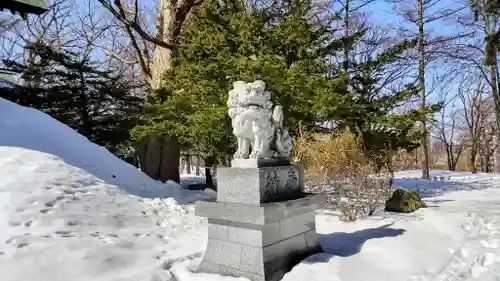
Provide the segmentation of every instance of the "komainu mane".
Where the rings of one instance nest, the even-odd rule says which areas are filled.
[[[228,113],[232,121],[233,133],[237,138],[238,149],[234,155],[234,159],[249,159],[290,158],[292,147],[292,141],[288,132],[283,126],[283,110],[281,105],[274,105],[271,101],[271,93],[265,90],[265,82],[258,80],[254,82],[248,83],[241,81],[233,82],[233,89],[229,92],[228,105]]]

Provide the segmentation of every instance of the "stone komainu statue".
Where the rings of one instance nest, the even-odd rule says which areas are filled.
[[[238,149],[234,155],[234,159],[247,159],[290,158],[292,147],[292,141],[288,132],[283,126],[283,110],[281,105],[274,105],[271,101],[271,93],[265,90],[265,82],[258,80],[254,82],[248,83],[241,81],[233,82],[233,88],[229,93],[229,97],[227,102],[228,108],[228,113],[232,121],[233,133],[237,138],[237,143]]]

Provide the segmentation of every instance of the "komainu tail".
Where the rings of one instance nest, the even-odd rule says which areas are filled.
[[[273,112],[272,116],[273,122],[276,128],[279,129],[283,128],[283,118],[284,120],[283,110],[282,106],[278,105],[276,105],[273,110]]]
[[[276,157],[283,157],[287,158],[290,157],[292,148],[292,141],[290,136],[287,130],[283,128],[283,122],[284,118],[283,109],[281,105],[276,105],[273,110],[272,118],[275,128],[275,141]]]

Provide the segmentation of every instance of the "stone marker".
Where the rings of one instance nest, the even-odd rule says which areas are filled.
[[[217,202],[196,202],[196,215],[208,217],[208,245],[198,271],[233,276],[240,276],[256,281],[277,281],[298,262],[310,255],[322,251],[319,242],[315,227],[315,211],[322,208],[326,202],[323,196],[303,193],[304,178],[303,167],[290,162],[292,142],[287,130],[283,128],[283,108],[270,102],[270,92],[265,91],[265,83],[261,81],[250,83],[239,81],[233,84],[234,88],[229,93],[228,105],[234,134],[238,141],[238,149],[234,155],[230,168],[218,168],[217,173],[218,186]]]

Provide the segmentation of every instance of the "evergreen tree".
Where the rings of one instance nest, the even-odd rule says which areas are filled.
[[[149,101],[145,124],[137,127],[133,132],[137,139],[145,138],[152,134],[163,134],[172,135],[200,153],[207,159],[217,163],[224,162],[228,154],[234,152],[230,121],[227,112],[227,94],[236,80],[252,81],[260,79],[265,81],[276,102],[283,105],[289,128],[294,132],[300,122],[312,127],[317,119],[316,113],[311,109],[319,99],[319,96],[327,94],[334,96],[335,88],[345,88],[342,84],[344,80],[342,75],[334,69],[328,57],[339,51],[343,43],[332,36],[334,32],[328,23],[317,23],[309,13],[313,7],[310,1],[283,1],[281,5],[272,9],[246,8],[243,1],[231,1],[227,4],[214,0],[206,0],[198,10],[192,24],[186,32],[181,46],[180,63],[179,67],[165,76],[166,88]]]
[[[23,86],[8,92],[2,91],[1,96],[22,105],[35,108],[48,114],[85,136],[91,141],[105,147],[119,156],[131,162],[135,162],[134,156],[129,154],[125,148],[130,140],[130,130],[136,125],[140,107],[141,99],[133,95],[133,91],[137,86],[113,75],[108,71],[102,70],[99,65],[88,60],[81,60],[77,54],[62,50],[57,51],[48,46],[40,44],[31,44],[26,46],[27,50],[32,53],[36,59],[25,64],[7,60],[2,61],[10,71],[22,74],[22,78],[25,82]]]
[[[353,129],[362,138],[364,146],[371,156],[382,165],[390,162],[389,158],[390,152],[402,148],[411,151],[420,145],[421,130],[415,130],[415,125],[423,118],[428,118],[440,109],[440,104],[426,105],[423,110],[419,109],[413,109],[403,114],[395,114],[394,110],[410,99],[419,96],[418,87],[412,84],[405,85],[401,91],[390,90],[380,86],[388,71],[393,65],[404,53],[416,45],[416,40],[404,40],[379,53],[375,58],[371,58],[361,62],[351,61],[352,71],[350,83],[354,104],[351,116],[345,118],[343,123]]]
[[[476,20],[480,19],[478,18],[496,17],[500,16],[500,0],[469,0],[469,4],[474,14]],[[495,65],[497,61],[496,57],[500,47],[500,29],[490,34],[487,34],[486,40],[485,51],[485,56],[484,60],[485,64],[490,66]],[[493,26],[496,22],[494,24],[492,23]]]
[[[314,20],[312,1],[282,1],[275,7],[246,9],[242,1],[231,1],[230,5],[217,0],[206,0],[199,8],[181,43],[180,63],[178,68],[165,75],[166,86],[162,91],[158,91],[148,102],[143,124],[134,128],[133,135],[138,140],[154,135],[173,136],[187,146],[202,154],[207,162],[214,165],[223,163],[235,149],[226,105],[227,95],[233,83],[238,80],[249,81],[260,79],[265,81],[276,102],[283,106],[288,127],[293,135],[302,124],[309,128],[316,128],[318,123],[334,120],[340,124],[339,128],[350,127],[362,138],[368,151],[375,155],[382,154],[387,155],[389,150],[401,148],[413,148],[418,145],[417,140],[409,137],[409,133],[419,118],[431,112],[432,107],[424,112],[416,110],[404,115],[392,115],[392,110],[417,92],[415,87],[410,85],[402,92],[385,92],[377,86],[386,68],[404,52],[413,47],[414,42],[405,41],[383,52],[376,58],[363,62],[351,62],[347,74],[342,67],[332,62],[331,58],[339,54],[348,43],[351,47],[364,35],[364,29],[346,38],[334,37],[335,31],[331,22]],[[336,15],[332,15],[331,19],[336,20]]]

